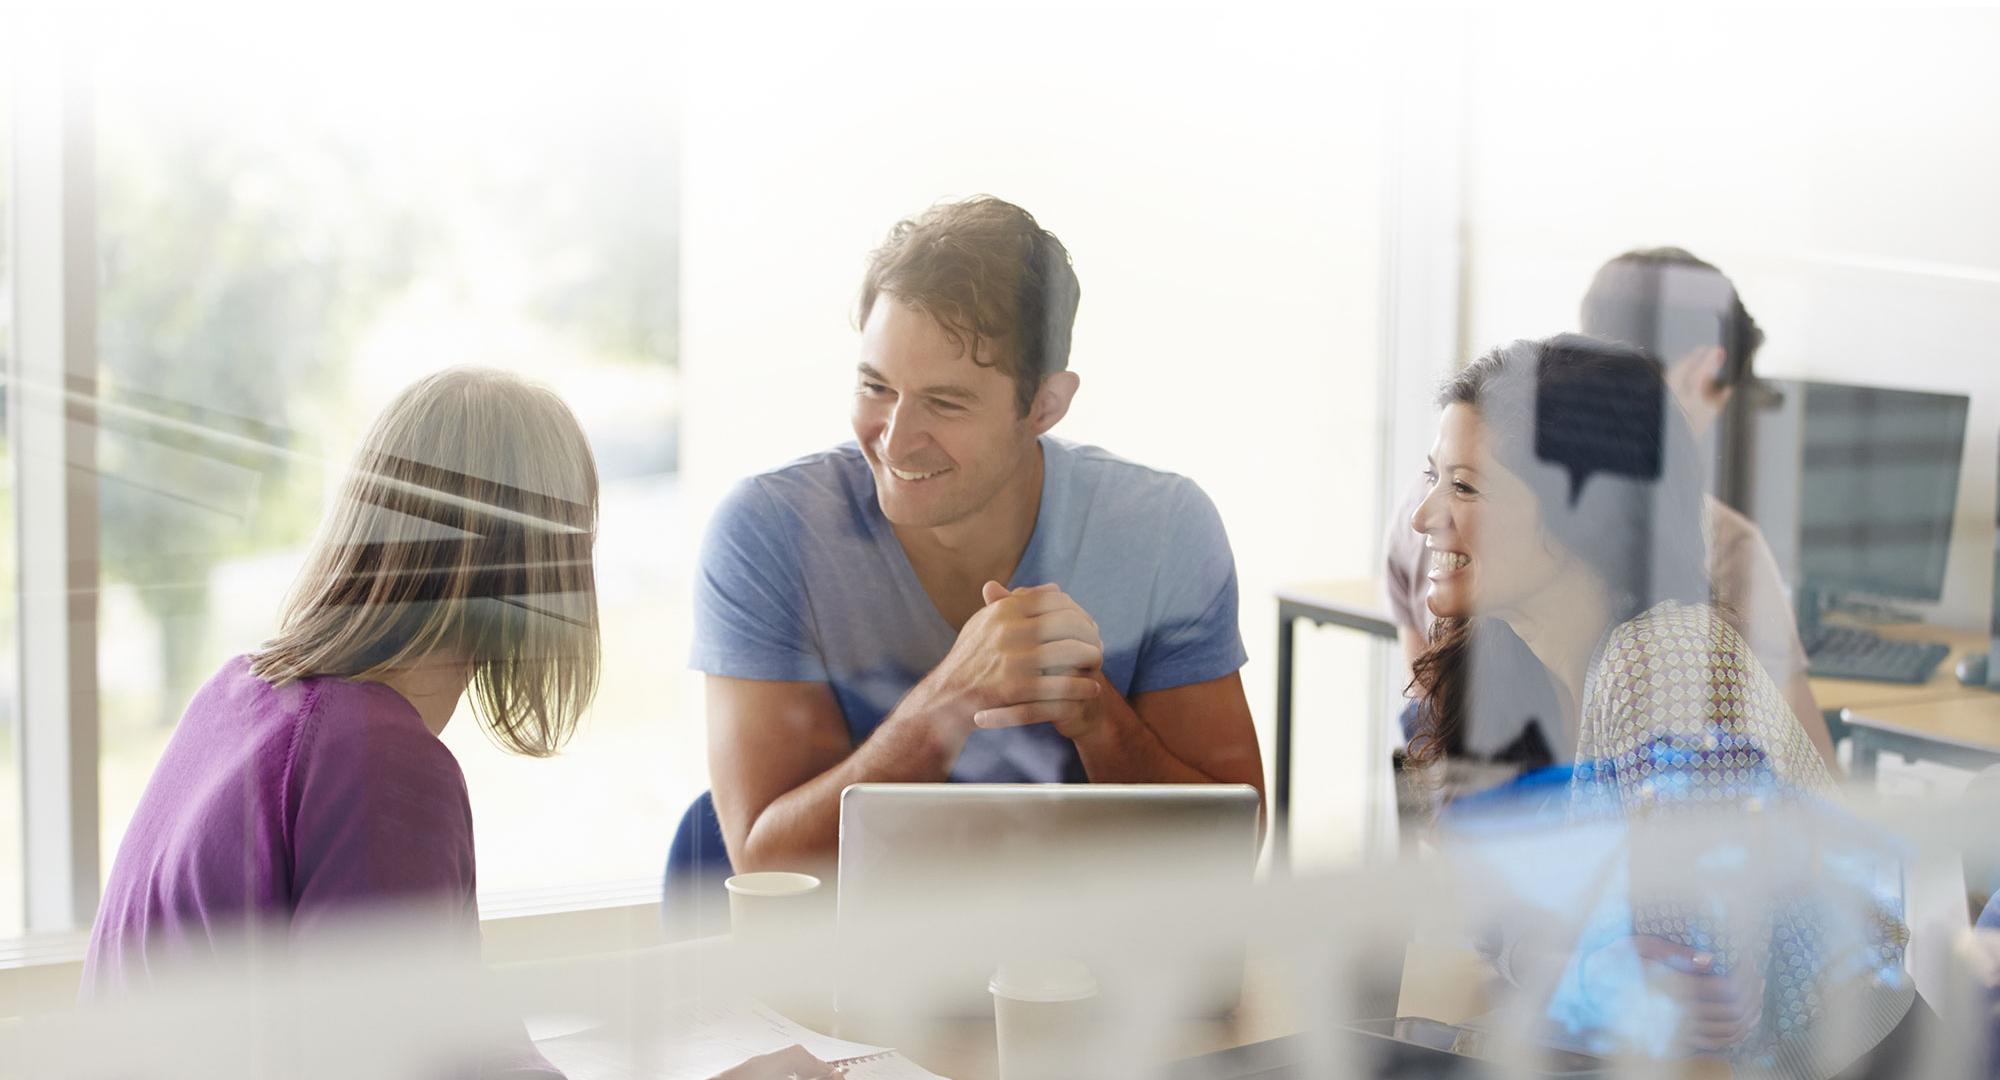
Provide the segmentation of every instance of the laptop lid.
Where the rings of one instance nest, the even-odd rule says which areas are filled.
[[[1195,1013],[1226,1010],[1240,993],[1243,930],[1224,910],[1234,895],[1246,900],[1258,853],[1259,796],[1246,785],[1091,785],[861,784],[848,787],[842,797],[838,889],[841,1010],[983,1016],[991,1011],[986,984],[1001,962],[1067,957],[1087,963],[1108,995],[1135,992],[1187,1000],[1162,1007]]]

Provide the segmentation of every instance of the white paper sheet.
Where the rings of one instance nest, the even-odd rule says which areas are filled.
[[[572,1080],[705,1080],[752,1057],[796,1044],[823,1061],[876,1055],[887,1048],[832,1038],[803,1027],[759,1003],[745,1001],[731,1005],[701,1004],[674,1010],[644,1042],[630,1034],[599,1028],[538,1042],[538,1049]],[[845,1075],[850,1080],[942,1080],[900,1056],[853,1065]]]

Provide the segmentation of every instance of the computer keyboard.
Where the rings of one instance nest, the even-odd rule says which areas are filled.
[[[1863,629],[1840,626],[1820,626],[1804,642],[1809,660],[1809,675],[1816,677],[1856,679],[1905,683],[1921,683],[1927,681],[1936,668],[1949,654],[1949,646],[1942,643],[1892,640]]]

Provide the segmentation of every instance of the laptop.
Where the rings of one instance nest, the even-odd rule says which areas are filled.
[[[857,784],[845,789],[840,807],[837,1004],[842,1014],[991,1016],[988,982],[1003,963],[1077,959],[1087,965],[1106,996],[1181,1015],[1217,1015],[1233,1007],[1240,996],[1249,893],[1258,853],[1259,796],[1247,785]]]

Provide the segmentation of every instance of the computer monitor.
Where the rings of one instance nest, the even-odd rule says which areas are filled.
[[[1763,531],[1789,581],[1809,595],[1852,594],[1927,602],[1941,597],[1957,496],[1969,401],[1961,395],[1795,380],[1769,382],[1764,405],[1753,413],[1748,509]]]

